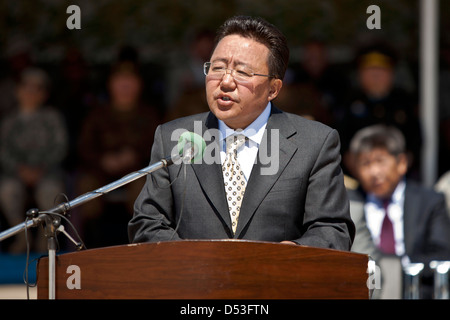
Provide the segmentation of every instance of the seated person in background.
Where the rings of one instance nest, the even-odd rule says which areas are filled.
[[[438,192],[442,192],[445,196],[446,197],[447,209],[450,216],[450,171],[448,171],[439,178],[435,185],[435,190]]]
[[[141,96],[143,83],[136,64],[128,61],[119,63],[113,67],[108,82],[108,86],[110,98],[108,104],[92,110],[83,123],[79,141],[79,154],[82,161],[82,165],[78,179],[78,193],[87,193],[121,178],[125,175],[143,168],[147,166],[150,153],[150,146],[153,142],[153,137],[156,126],[159,122],[159,115],[156,110],[142,103]],[[117,221],[118,215],[109,212],[104,216],[108,216],[107,221],[101,222],[107,203],[127,204],[130,216],[125,212],[124,222],[128,220],[133,211],[133,204],[143,185],[144,181],[140,179],[126,185],[101,198],[95,199],[80,207],[80,229],[84,236],[84,240],[88,248],[105,245],[118,244],[122,241],[118,232],[108,232],[106,224],[116,219],[115,225],[121,225]],[[124,238],[127,243],[126,228],[123,228]],[[119,206],[121,212],[126,210]]]
[[[61,167],[61,163],[66,154],[67,148],[67,133],[63,117],[56,110],[45,106],[49,87],[49,80],[46,73],[42,70],[33,68],[24,71],[16,91],[18,104],[16,110],[2,121],[1,126],[0,153],[2,172],[0,183],[0,201],[2,213],[10,228],[24,222],[28,204],[36,206],[41,210],[53,208],[55,199],[64,189],[63,173]],[[9,246],[9,251],[15,253],[24,252],[26,248],[25,238],[23,234],[15,235],[14,242]],[[46,251],[46,238],[40,236],[32,244],[32,250],[41,251]]]
[[[407,139],[406,144],[406,153],[408,157],[408,177],[416,178],[420,176],[420,156],[422,141],[421,127],[418,112],[417,98],[395,82],[395,78],[398,70],[396,54],[388,44],[375,44],[361,49],[356,60],[356,86],[350,93],[343,107],[344,111],[337,123],[337,129],[340,134],[342,143],[343,165],[344,172],[348,171],[348,150],[350,141],[357,131],[370,125],[381,124],[397,127]]]
[[[450,256],[450,222],[446,209],[445,199],[443,195],[406,179],[405,175],[408,167],[404,137],[398,129],[382,125],[375,125],[363,129],[357,132],[351,141],[350,150],[352,157],[352,170],[360,183],[360,188],[356,190],[349,190],[350,208],[352,218],[356,226],[356,233],[352,251],[368,254],[379,264],[384,257],[396,257],[405,265],[411,262],[420,262],[425,264],[424,277],[430,261],[435,260],[448,260]],[[383,268],[380,275],[383,279]]]

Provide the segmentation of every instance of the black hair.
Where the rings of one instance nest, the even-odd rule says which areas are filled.
[[[384,149],[394,156],[397,156],[406,152],[405,139],[401,131],[396,127],[379,124],[380,125],[373,125],[360,130],[355,134],[350,143],[350,152],[355,155],[358,155],[364,152],[370,151],[374,149],[380,148]]]
[[[289,57],[289,49],[286,38],[280,30],[270,23],[260,17],[236,16],[225,21],[223,25],[218,30],[215,41],[215,47],[225,36],[236,34],[248,38],[250,38],[267,46],[270,52],[268,61],[269,73],[279,79],[283,79],[288,65]]]

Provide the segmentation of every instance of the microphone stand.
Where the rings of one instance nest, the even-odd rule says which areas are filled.
[[[37,209],[31,209],[27,211],[27,217],[26,221],[0,233],[0,242],[12,236],[17,234],[26,229],[40,225],[43,225],[47,239],[48,254],[49,262],[49,300],[55,299],[55,265],[57,244],[56,237],[56,233],[61,231],[73,242],[77,245],[78,249],[82,249],[82,244],[75,242],[64,230],[62,225],[60,225],[60,217],[57,215],[65,215],[69,210],[105,194],[155,171],[168,166],[180,159],[184,161],[190,160],[193,156],[187,155],[182,156],[176,155],[162,160],[140,170],[129,174],[109,184],[80,196],[68,202],[63,203],[47,211],[41,212]]]

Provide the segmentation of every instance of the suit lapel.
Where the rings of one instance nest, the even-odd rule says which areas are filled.
[[[420,212],[420,193],[414,192],[414,186],[411,185],[411,183],[406,182],[405,195],[404,199],[403,222],[404,237],[405,251],[407,255],[410,254],[413,247],[414,241],[414,232],[411,231],[418,229],[417,228],[416,224],[418,220],[417,217]]]
[[[247,184],[245,193],[240,212],[239,220],[235,236],[235,238],[239,238],[266,195],[273,186],[297,150],[297,146],[289,141],[289,137],[296,133],[296,129],[290,126],[286,115],[272,105],[272,112],[266,127],[262,141],[258,151],[257,161],[254,165],[249,179]],[[278,161],[278,170],[272,172],[273,161]],[[278,147],[278,160],[276,156],[276,150],[271,150]],[[271,159],[269,164],[267,159]]]
[[[289,139],[297,131],[289,123],[286,115],[272,105],[272,112],[266,127],[265,133],[258,151],[257,161],[252,168],[252,172],[247,184],[246,191],[247,196],[244,196],[237,228],[235,238],[238,238],[249,222],[264,198],[278,179],[290,160],[297,150],[297,146],[290,142]],[[220,148],[218,139],[212,139],[206,142],[206,152],[205,156],[210,156],[209,150],[217,150],[213,155],[214,159],[214,163],[203,161],[201,163],[192,165],[193,170],[203,191],[218,214],[228,228],[227,233],[232,236],[231,222],[223,183],[217,183],[217,181],[223,181],[223,177],[220,162]],[[202,133],[210,129],[218,129],[218,120],[210,111],[205,121],[202,122]],[[278,169],[273,174],[269,168],[274,163],[267,163],[264,159],[268,160],[272,154],[277,154],[271,149],[279,146]],[[264,172],[267,174],[260,174]]]
[[[220,146],[217,137],[214,137],[206,141],[205,157],[208,157],[208,161],[204,160],[198,164],[193,164],[192,167],[202,189],[212,206],[228,228],[227,232],[231,237],[231,220],[229,214],[225,191],[223,183],[218,183],[218,181],[223,182],[223,178],[220,159]],[[202,135],[208,130],[218,130],[218,120],[210,111],[205,121],[202,122]],[[210,160],[214,160],[212,164]]]

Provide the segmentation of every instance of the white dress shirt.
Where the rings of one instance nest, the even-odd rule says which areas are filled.
[[[388,215],[393,224],[395,243],[396,256],[403,256],[405,253],[403,219],[404,197],[404,193],[406,184],[403,179],[397,186],[392,196],[391,201],[388,206]],[[364,208],[367,225],[371,233],[375,245],[379,246],[382,225],[385,214],[382,201],[378,199],[372,194],[368,194]]]
[[[221,139],[221,150],[220,155],[222,166],[226,158],[226,138],[231,135],[236,134],[244,134],[248,139],[244,145],[237,150],[237,156],[239,164],[240,164],[246,180],[248,182],[254,163],[255,163],[259,147],[264,134],[265,128],[269,118],[271,110],[271,103],[269,102],[263,112],[246,128],[241,131],[235,131],[234,129],[230,128],[221,120],[219,120],[219,128]]]

